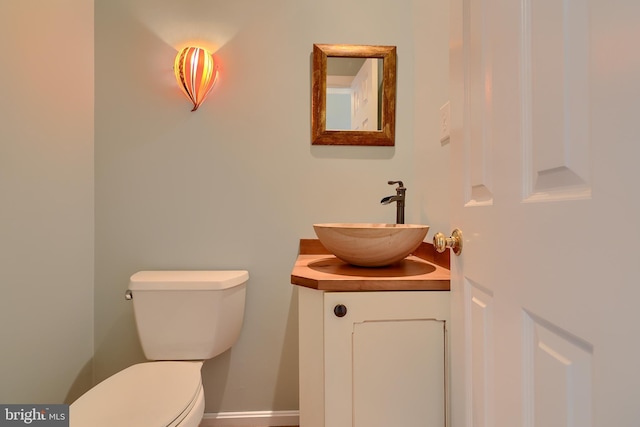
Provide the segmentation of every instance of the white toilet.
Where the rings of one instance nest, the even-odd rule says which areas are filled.
[[[127,298],[132,299],[138,333],[146,358],[152,361],[131,366],[101,382],[70,405],[70,427],[166,427],[170,426],[197,427],[204,415],[204,396],[200,370],[204,360],[215,357],[230,348],[237,340],[243,321],[248,271],[142,271],[131,276]]]

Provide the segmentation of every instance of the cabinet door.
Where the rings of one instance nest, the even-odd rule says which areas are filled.
[[[325,425],[335,427],[417,426],[428,427],[444,427],[446,422],[446,323],[449,307],[448,292],[356,292],[352,293],[325,293]],[[346,316],[339,317],[334,314],[334,307],[341,304],[347,308]]]

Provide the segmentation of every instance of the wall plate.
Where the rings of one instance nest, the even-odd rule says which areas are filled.
[[[450,103],[448,100],[445,104],[440,107],[440,142],[443,143],[450,139]]]

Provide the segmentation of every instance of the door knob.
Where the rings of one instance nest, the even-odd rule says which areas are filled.
[[[445,237],[445,235],[439,232],[434,235],[433,240],[433,244],[437,252],[442,253],[447,249],[445,248],[451,248],[455,255],[460,255],[462,251],[463,243],[462,231],[458,229],[454,229],[450,237]]]

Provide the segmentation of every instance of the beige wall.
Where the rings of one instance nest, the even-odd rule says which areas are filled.
[[[408,189],[407,222],[428,222],[436,232],[448,227],[445,171],[449,151],[438,142],[438,107],[447,100],[447,1],[393,0],[322,1],[310,0],[233,1],[95,0],[95,45],[93,38],[92,2],[84,0],[50,1],[38,9],[39,26],[25,27],[31,9],[14,0],[0,18],[3,49],[26,61],[31,55],[20,50],[30,37],[48,61],[48,83],[33,88],[34,76],[4,66],[1,71],[4,97],[0,98],[3,120],[0,136],[0,194],[11,209],[0,211],[1,250],[0,325],[15,324],[15,328],[0,327],[3,340],[0,376],[11,380],[0,385],[0,402],[60,401],[88,388],[92,368],[96,382],[129,365],[144,360],[137,339],[131,305],[123,299],[129,275],[141,269],[248,269],[250,273],[244,329],[235,348],[204,365],[207,412],[297,409],[297,307],[289,276],[300,238],[314,238],[312,223],[334,221],[394,221],[395,208],[378,204],[381,197],[394,193],[387,179],[403,179]],[[397,142],[395,147],[312,147],[309,142],[310,92],[310,56],[313,43],[389,44],[398,46]],[[174,82],[172,64],[176,49],[189,40],[201,40],[216,50],[222,77],[208,100],[195,113]],[[45,338],[61,345],[45,351],[30,337],[45,330]],[[95,208],[95,281],[93,285],[93,213]],[[71,73],[61,66],[75,62],[83,67]],[[95,66],[95,106],[92,98]],[[7,81],[21,82],[20,90]]]
[[[0,208],[0,403],[55,403],[71,400],[91,383],[91,359],[93,351],[93,47],[93,0],[56,0],[40,1],[37,6],[21,0],[3,0],[0,10]]]

